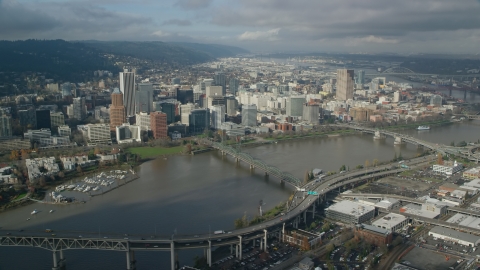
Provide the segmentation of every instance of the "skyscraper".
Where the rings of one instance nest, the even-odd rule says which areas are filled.
[[[230,78],[229,83],[229,89],[232,94],[232,95],[236,96],[237,90],[238,92],[239,84],[239,80],[235,78]]]
[[[215,105],[210,108],[211,110],[211,126],[215,129],[220,129],[222,124],[225,122],[225,106],[223,105]]]
[[[167,116],[165,113],[159,112],[152,112],[150,115],[150,124],[153,135],[155,139],[163,138],[167,138],[168,134],[167,133],[168,129],[167,124]]]
[[[190,112],[189,117],[189,127],[190,133],[195,134],[203,133],[205,130],[209,128],[210,118],[210,116],[209,109],[195,109]]]
[[[36,119],[37,127],[35,128],[39,129],[46,128],[51,129],[51,125],[50,110],[37,110],[36,113]]]
[[[136,113],[143,112],[149,113],[153,111],[153,85],[149,83],[140,83],[142,84],[138,84],[137,90],[135,93],[135,111]]]
[[[248,105],[246,104],[242,106],[242,125],[247,126],[252,126],[252,127],[257,125],[257,106],[254,104]]]
[[[167,124],[171,124],[171,123],[175,122],[175,104],[166,102],[162,103],[161,104],[161,112],[165,113],[167,116]]]
[[[111,131],[115,131],[117,126],[119,126],[126,122],[125,108],[123,104],[123,95],[118,88],[115,88],[111,96],[112,101],[112,105],[110,107],[110,129]]]
[[[319,116],[320,108],[318,104],[311,104],[305,103],[303,107],[303,115],[302,120],[312,124],[318,124],[319,122]]]
[[[176,91],[176,97],[178,101],[182,104],[193,103],[194,101],[193,89],[183,89],[177,88]]]
[[[225,95],[226,93],[226,75],[224,73],[220,72],[216,72],[214,76],[215,85],[223,87],[222,88],[222,95]]]
[[[72,103],[67,110],[67,112],[70,118],[74,118],[79,120],[83,120],[86,116],[86,111],[85,98],[83,97],[77,97],[79,98],[74,98]]]
[[[286,108],[286,114],[289,116],[303,116],[303,105],[305,102],[306,101],[304,96],[291,96],[291,97],[287,99]]]
[[[135,114],[135,73],[133,72],[129,72],[128,69],[123,70],[125,71],[119,73],[120,86],[120,90],[123,95],[123,103],[125,107],[126,114],[127,116],[131,116]]]
[[[66,82],[61,85],[62,94],[62,98],[69,96],[73,95],[72,94],[71,89],[71,84],[68,82]]]
[[[354,81],[354,70],[341,69],[337,69],[337,82],[336,99],[339,100],[344,100],[353,99]]]
[[[12,135],[11,121],[11,117],[7,116],[0,116],[0,137],[11,137]]]
[[[358,78],[357,83],[362,85],[365,84],[365,71],[363,70],[359,70],[358,73]]]

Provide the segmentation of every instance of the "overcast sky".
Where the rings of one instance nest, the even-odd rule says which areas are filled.
[[[15,40],[32,38],[77,40],[182,41],[235,45],[254,52],[266,52],[297,51],[370,53],[377,52],[420,53],[480,53],[480,0],[55,0],[0,0],[0,39]]]

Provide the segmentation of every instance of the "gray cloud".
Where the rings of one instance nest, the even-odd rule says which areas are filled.
[[[174,6],[178,6],[186,10],[194,10],[206,8],[210,6],[212,2],[212,0],[177,0],[177,1]]]
[[[119,38],[124,39],[128,35],[140,30],[147,25],[152,24],[152,20],[143,16],[113,12],[101,7],[85,4],[73,2],[56,3],[50,2],[44,2],[37,4],[32,3],[27,6],[19,3],[13,0],[0,0],[0,35],[6,39],[48,38],[47,39],[61,38],[66,39],[112,39]]]
[[[217,25],[233,27],[237,26],[249,28],[253,31],[281,28],[279,38],[287,39],[294,38],[305,40],[313,40],[355,38],[369,42],[393,40],[402,41],[404,37],[420,32],[427,35],[433,32],[440,31],[476,30],[480,29],[480,5],[478,1],[424,0],[385,1],[381,0],[342,0],[324,0],[320,1],[304,0],[291,1],[283,0],[231,0],[236,3],[222,6],[213,11],[211,22]]]
[[[184,26],[188,26],[192,25],[192,22],[188,20],[175,19],[171,19],[163,22],[163,25],[171,25]]]

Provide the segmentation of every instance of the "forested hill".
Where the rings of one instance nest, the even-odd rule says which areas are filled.
[[[59,78],[66,81],[80,81],[92,75],[94,70],[109,70],[116,73],[121,67],[114,66],[114,60],[104,55],[112,54],[118,57],[128,57],[179,65],[188,65],[211,61],[218,57],[234,56],[239,53],[245,53],[246,51],[236,47],[213,44],[181,43],[147,42],[137,42],[117,41],[113,42],[91,41],[78,41],[72,42],[61,40],[27,40],[23,41],[0,41],[0,72],[40,72],[51,78]]]
[[[81,80],[87,72],[93,73],[94,70],[118,70],[105,58],[101,54],[97,49],[78,43],[67,42],[63,40],[26,40],[24,41],[0,41],[0,72],[41,72],[53,77],[58,77],[67,80]]]

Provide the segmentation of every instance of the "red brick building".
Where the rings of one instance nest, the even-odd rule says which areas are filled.
[[[167,116],[165,113],[161,112],[152,112],[150,115],[150,123],[152,132],[155,139],[163,138],[167,138],[168,135],[167,130],[168,132],[167,121]]]
[[[393,234],[388,230],[374,226],[366,224],[358,224],[355,228],[355,237],[358,239],[362,239],[366,242],[377,246],[380,246],[392,243],[393,239]]]
[[[121,126],[122,124],[126,122],[125,112],[125,108],[123,102],[123,94],[117,89],[115,89],[111,96],[112,101],[112,105],[110,107],[110,129],[111,131],[115,131],[117,126]]]

